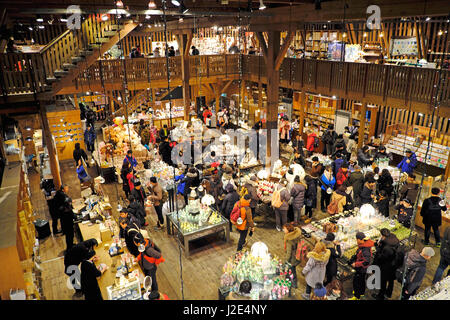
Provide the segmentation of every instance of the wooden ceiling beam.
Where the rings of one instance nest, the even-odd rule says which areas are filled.
[[[295,31],[289,31],[284,40],[284,42],[277,57],[276,58],[274,67],[277,72],[279,70],[284,59],[288,49],[295,35]]]

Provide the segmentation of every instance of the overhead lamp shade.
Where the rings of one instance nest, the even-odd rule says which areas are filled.
[[[150,2],[149,0],[148,7],[148,8],[152,9],[156,8],[156,6],[155,2],[151,0]]]
[[[263,10],[267,8],[266,7],[263,2],[263,0],[260,0],[260,3],[259,10]]]
[[[172,4],[176,6],[180,6],[180,1],[176,0],[171,0]]]
[[[119,7],[123,7],[123,2],[121,0],[117,0],[116,2],[116,6]]]

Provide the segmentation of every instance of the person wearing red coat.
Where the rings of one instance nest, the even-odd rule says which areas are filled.
[[[306,148],[310,154],[310,156],[313,152],[315,148],[314,145],[315,139],[317,136],[316,132],[310,131],[308,135],[307,140]]]
[[[207,120],[209,116],[210,117],[212,116],[212,112],[207,108],[209,107],[205,107],[205,111],[204,109],[203,114],[204,123],[207,124]]]
[[[346,163],[344,163],[339,170],[336,176],[336,189],[337,189],[348,179],[349,175],[348,168],[348,164]]]

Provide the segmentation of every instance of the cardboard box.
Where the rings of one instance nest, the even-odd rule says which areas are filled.
[[[100,228],[100,237],[102,242],[106,242],[111,240],[112,239],[111,230],[108,228]]]

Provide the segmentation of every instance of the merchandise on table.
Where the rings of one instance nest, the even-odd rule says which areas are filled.
[[[128,278],[121,276],[115,281],[114,285],[106,287],[108,294],[108,300],[137,300],[141,299],[141,290],[139,278],[139,272],[136,271],[129,275]]]
[[[276,256],[272,258],[268,251],[267,246],[261,242],[256,242],[252,247],[250,252],[246,250],[236,253],[235,257],[230,257],[223,267],[223,274],[220,279],[221,291],[231,291],[238,292],[240,283],[245,280],[252,282],[252,290],[249,297],[253,300],[259,299],[259,292],[264,289],[270,293],[270,300],[280,300],[290,296],[292,284],[293,275],[287,266],[282,264]]]
[[[143,174],[139,176],[142,181],[145,185],[149,185],[151,177],[156,177],[158,182],[163,189],[168,190],[172,189],[176,186],[176,182],[174,180],[174,175],[177,176],[181,174],[181,171],[177,168],[170,166],[166,163],[158,159],[154,159],[156,160],[150,162],[150,168],[143,171]]]
[[[260,180],[258,183],[257,196],[264,202],[270,202],[274,191],[275,185],[274,183],[266,180]]]
[[[217,225],[226,220],[224,219],[220,213],[210,207],[204,205],[199,202],[190,200],[189,204],[179,211],[172,214],[172,218],[174,222],[178,224],[180,228],[182,233],[187,233],[195,231],[202,229],[206,227]]]
[[[410,298],[409,300],[450,300],[450,276],[448,276],[442,280],[434,285],[426,288],[426,289],[411,297]]]
[[[320,163],[323,164],[324,167],[332,165],[333,161],[329,156],[324,156],[323,154],[317,153],[313,153],[312,156],[306,159],[309,162],[313,162],[311,158],[318,157]]]
[[[153,119],[154,120],[167,120],[171,118],[179,118],[184,117],[184,107],[177,107],[173,106],[171,113],[169,108],[163,109],[158,109],[154,112]]]

